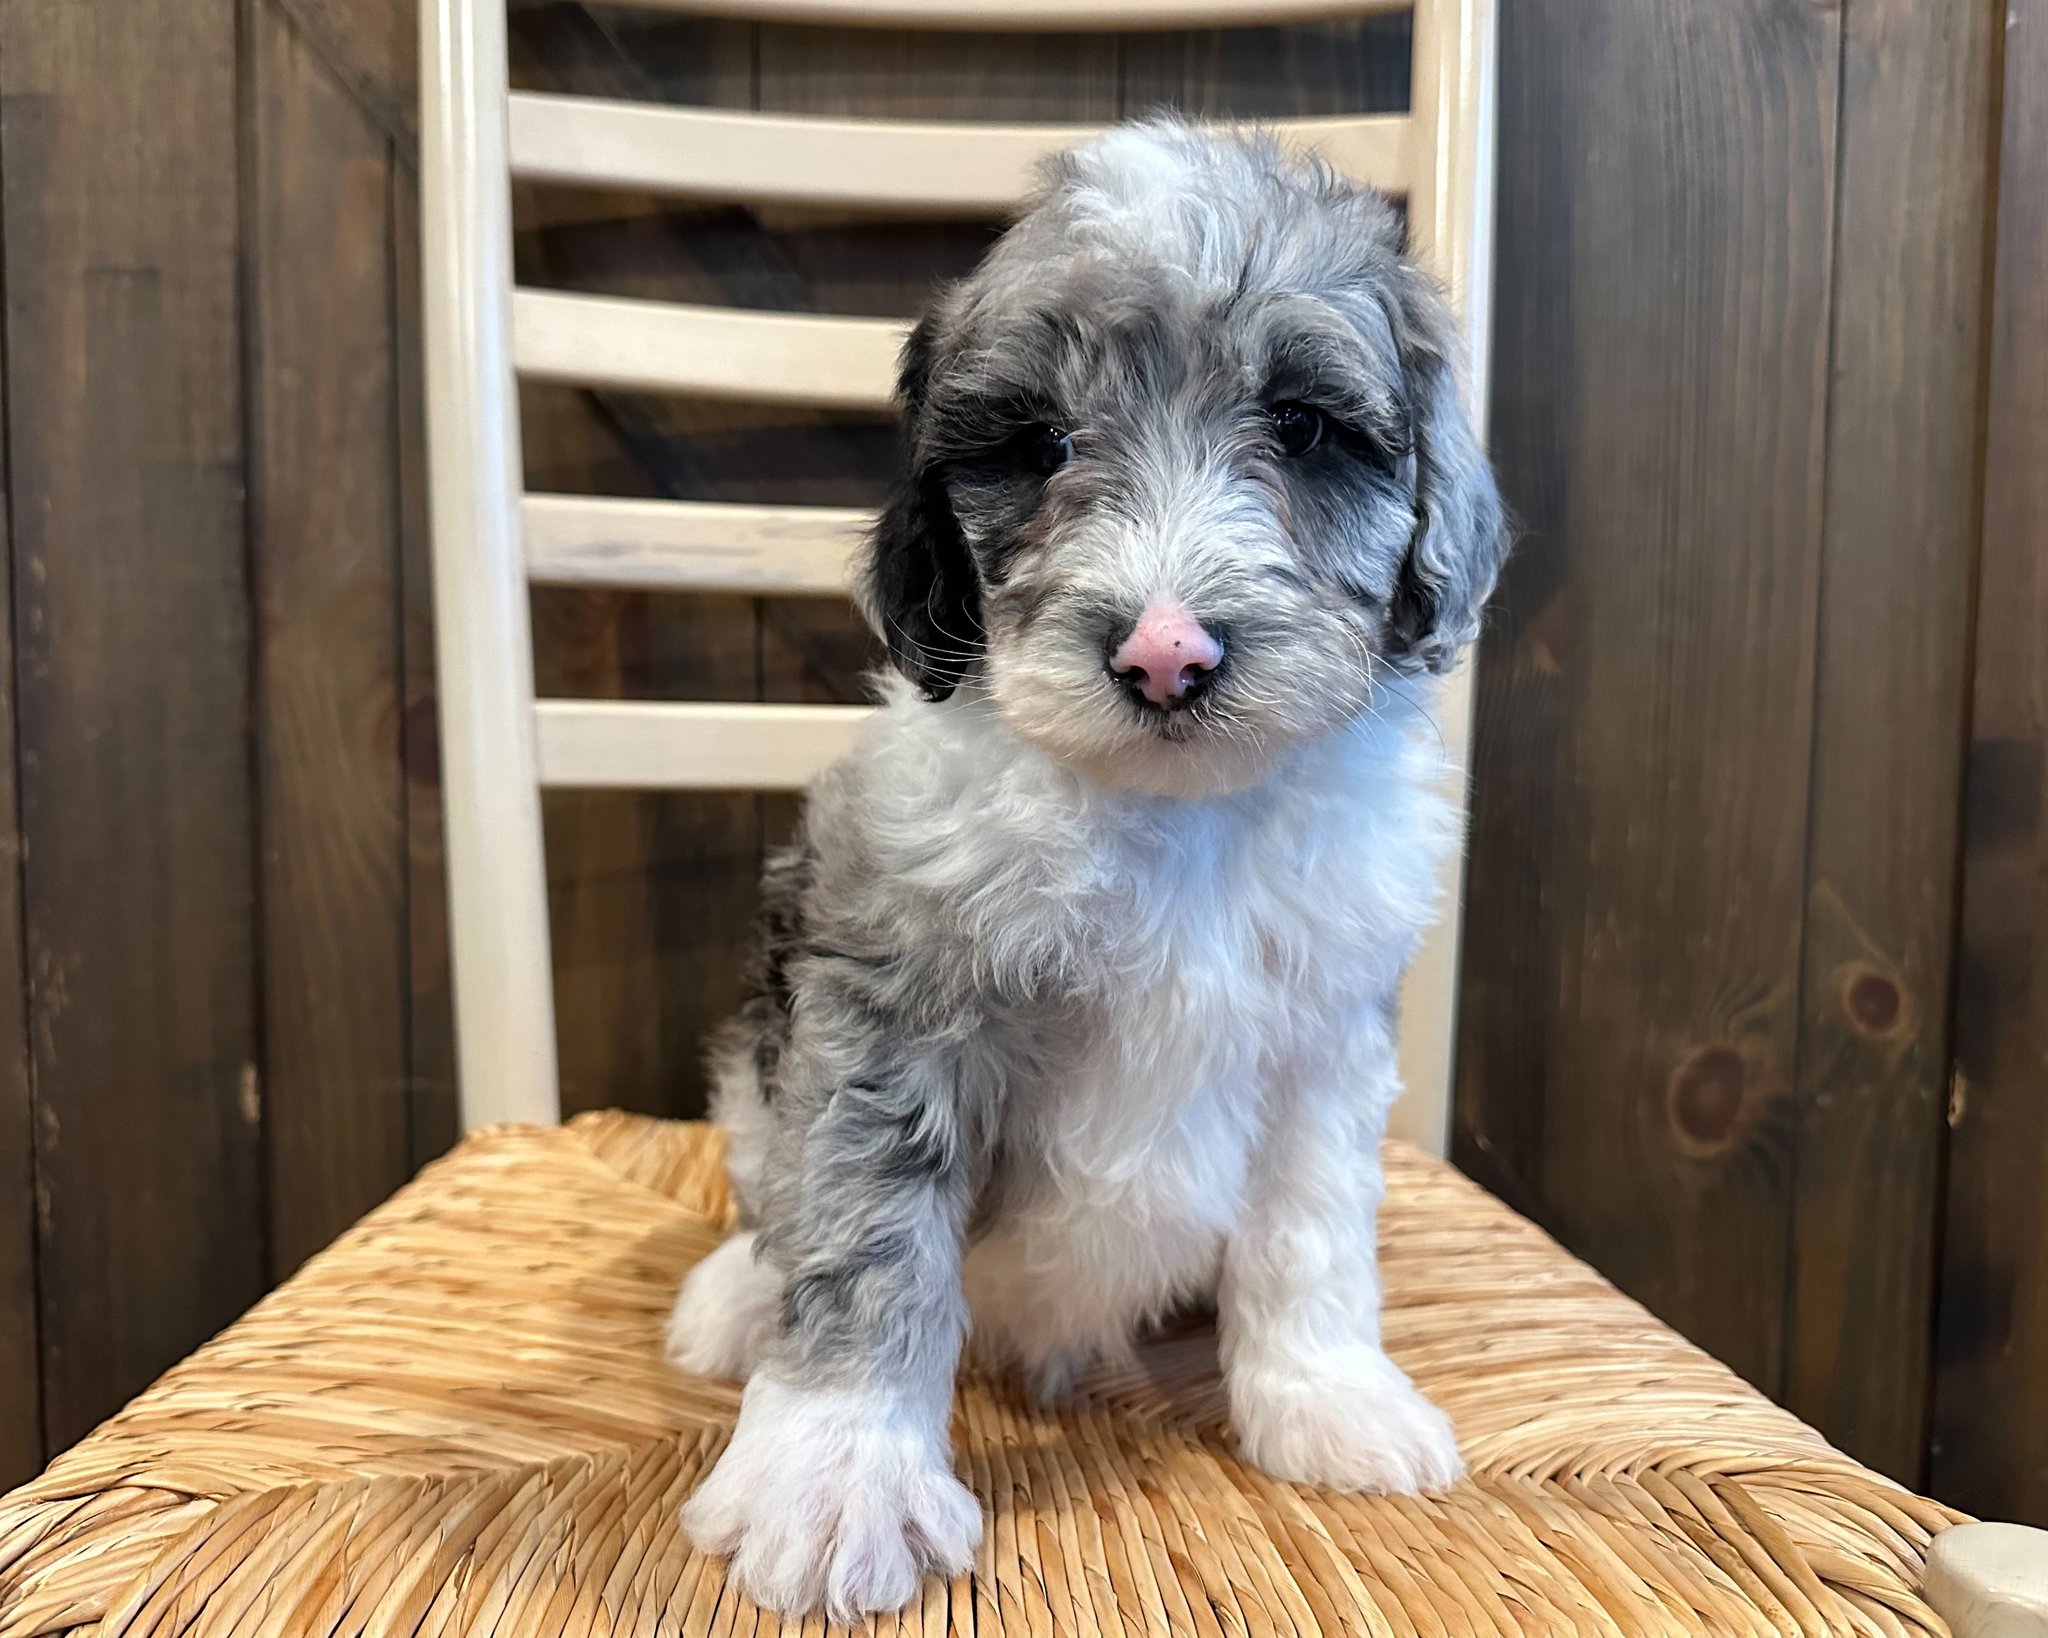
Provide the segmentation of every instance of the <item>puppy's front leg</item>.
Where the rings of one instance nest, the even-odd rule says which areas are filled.
[[[787,1269],[777,1335],[747,1386],[737,1427],[722,1459],[684,1509],[683,1524],[701,1549],[731,1554],[733,1574],[757,1602],[790,1613],[825,1605],[839,1620],[905,1605],[927,1569],[951,1576],[967,1568],[981,1531],[980,1508],[949,1466],[949,1416],[955,1368],[967,1318],[960,1280],[960,1232],[973,1185],[976,1152],[944,1064],[925,1060],[895,1065],[891,1074],[836,1085],[801,1136],[795,1189],[777,1228],[779,1262]]]
[[[1241,1225],[1227,1246],[1219,1304],[1222,1355],[1232,1419],[1241,1446],[1252,1462],[1275,1477],[1345,1489],[1409,1494],[1446,1487],[1463,1474],[1451,1422],[1415,1388],[1380,1346],[1376,1213],[1384,1187],[1378,1143],[1399,1084],[1390,1029],[1376,1013],[1325,1059],[1296,1069],[1273,1089],[1267,1133],[1256,1160]]]

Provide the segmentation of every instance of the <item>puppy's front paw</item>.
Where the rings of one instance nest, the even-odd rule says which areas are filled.
[[[1307,1359],[1255,1361],[1232,1371],[1228,1390],[1241,1450],[1258,1467],[1277,1478],[1347,1490],[1409,1495],[1448,1488],[1465,1473],[1451,1422],[1381,1351],[1358,1347]]]
[[[944,1462],[943,1429],[928,1430],[887,1399],[843,1390],[803,1389],[759,1373],[749,1384],[733,1439],[715,1468],[682,1510],[683,1526],[700,1550],[730,1555],[732,1575],[757,1603],[793,1615],[824,1605],[835,1620],[851,1622],[867,1612],[899,1610],[914,1598],[926,1570],[950,1578],[968,1569],[982,1529],[979,1505]]]

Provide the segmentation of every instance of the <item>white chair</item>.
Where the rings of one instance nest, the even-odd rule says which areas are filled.
[[[517,289],[512,278],[510,182],[518,178],[750,204],[824,206],[892,215],[999,215],[1022,199],[1036,159],[1089,135],[1082,126],[842,120],[669,107],[509,91],[504,0],[428,0],[423,52],[423,239],[429,448],[452,951],[463,1122],[560,1118],[539,790],[548,787],[793,790],[841,751],[863,711],[846,706],[537,700],[527,602],[529,582],[772,594],[838,594],[865,517],[843,508],[684,503],[525,494],[521,475],[518,378],[834,409],[887,409],[903,326],[895,321],[762,313]],[[753,20],[948,30],[1214,28],[1413,10],[1413,92],[1408,113],[1275,122],[1287,139],[1318,149],[1342,170],[1405,198],[1415,245],[1451,291],[1467,329],[1474,402],[1484,405],[1490,276],[1493,74],[1493,0],[981,0],[649,0],[665,8]],[[1459,870],[1453,869],[1446,916],[1415,966],[1405,999],[1403,1132],[1441,1152],[1446,1134],[1456,980]],[[1441,722],[1450,779],[1462,781],[1470,692],[1462,675],[1445,692]]]

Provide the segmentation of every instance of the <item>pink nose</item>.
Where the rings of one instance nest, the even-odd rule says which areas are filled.
[[[1110,674],[1156,706],[1169,707],[1186,701],[1223,661],[1223,644],[1178,604],[1156,603],[1147,606],[1135,626],[1109,659]]]

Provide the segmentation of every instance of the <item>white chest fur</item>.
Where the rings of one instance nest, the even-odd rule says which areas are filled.
[[[964,816],[944,848],[884,861],[885,868],[940,886],[934,861],[978,853],[974,881],[1003,877],[1000,917],[964,930],[1025,986],[1046,970],[1076,975],[1085,1003],[1060,1018],[1080,1032],[1039,1083],[1009,1088],[998,1211],[968,1258],[967,1286],[977,1325],[1052,1381],[1087,1355],[1119,1345],[1139,1320],[1213,1287],[1222,1246],[1243,1209],[1270,1087],[1390,994],[1428,916],[1449,822],[1429,783],[1430,755],[1411,735],[1371,721],[1310,748],[1254,790],[1200,804],[1115,796],[1087,788],[971,715],[924,712],[873,748],[869,801],[883,791],[921,811],[883,834],[931,836],[934,807]],[[932,774],[973,783],[956,794],[933,787]],[[928,736],[949,734],[956,720],[959,740],[936,755]]]

